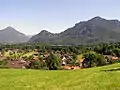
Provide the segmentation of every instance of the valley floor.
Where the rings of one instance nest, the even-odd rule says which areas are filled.
[[[119,64],[107,65],[109,66],[91,68],[87,69],[75,70],[58,70],[54,71],[40,70],[30,70],[12,69],[0,69],[0,90],[120,90],[120,74],[119,67],[120,69],[120,64],[118,63]]]

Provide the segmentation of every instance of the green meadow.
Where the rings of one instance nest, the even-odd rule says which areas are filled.
[[[100,67],[91,68],[87,69],[75,70],[55,70],[57,71],[51,70],[35,70],[17,69],[0,69],[0,90],[120,90],[120,73],[119,69],[120,67],[120,63],[116,64]]]

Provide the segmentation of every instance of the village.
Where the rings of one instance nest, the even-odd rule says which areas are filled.
[[[85,68],[92,67],[92,64],[94,65],[95,64],[94,62],[95,58],[97,60],[101,59],[102,61],[99,62],[103,62],[98,64],[98,66],[102,65],[111,64],[115,62],[118,62],[119,61],[119,57],[111,55],[101,55],[102,59],[100,58],[93,57],[93,59],[91,58],[92,57],[86,58],[88,57],[82,54],[76,54],[72,52],[68,51],[64,51],[57,49],[59,50],[44,51],[40,51],[37,49],[27,49],[29,50],[16,49],[12,48],[14,49],[3,50],[5,51],[1,50],[0,53],[0,67],[3,68],[7,68],[24,69],[46,69],[44,70],[48,69],[49,65],[46,64],[55,64],[57,62],[57,64],[59,67],[59,69],[68,70],[73,70]],[[56,61],[52,60],[48,63],[50,55],[51,55],[51,51],[53,55],[57,56],[57,59],[58,61],[54,62]],[[92,59],[91,65],[87,65],[90,58],[91,59]],[[91,55],[95,55],[96,54],[95,52],[91,52]],[[54,58],[55,57],[51,58],[54,59]],[[54,69],[53,67],[52,69]],[[59,64],[58,62],[59,61]]]

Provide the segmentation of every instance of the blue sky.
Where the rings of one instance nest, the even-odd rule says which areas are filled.
[[[20,31],[26,34],[34,34],[38,33],[43,29],[45,29],[51,32],[56,33],[60,32],[70,27],[74,26],[74,24],[80,21],[88,20],[89,19],[96,16],[100,16],[107,19],[119,19],[120,21],[120,0],[0,0],[0,29],[2,29],[8,26],[11,26]]]

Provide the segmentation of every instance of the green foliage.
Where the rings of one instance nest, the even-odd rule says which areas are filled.
[[[0,63],[0,68],[5,68],[7,63],[9,62],[6,60],[1,60]]]
[[[25,67],[32,69],[45,69],[46,65],[43,61],[35,60],[31,60],[29,65]]]
[[[74,66],[78,63],[76,63],[77,59],[77,54],[73,53],[71,57],[72,58],[69,58],[68,64],[72,65],[70,66]]]
[[[35,56],[41,61],[33,61],[33,66],[36,65],[37,62],[39,67],[40,66],[39,63],[41,64],[42,63],[41,60],[44,61],[45,65],[48,69],[59,69],[61,66],[61,61],[62,57],[64,57],[66,58],[65,62],[66,64],[71,66],[75,65],[76,66],[78,65],[81,58],[77,59],[75,58],[79,55],[81,55],[85,57],[84,67],[90,67],[106,65],[106,61],[105,60],[103,56],[103,55],[107,55],[112,57],[113,56],[117,56],[118,58],[118,60],[108,60],[108,62],[107,64],[111,64],[119,62],[120,54],[120,42],[116,42],[118,43],[103,43],[91,45],[85,45],[75,46],[71,46],[53,45],[43,45],[40,43],[31,43],[13,44],[0,44],[1,54],[2,57],[6,57],[8,61],[9,60],[20,60],[22,59],[28,62],[34,58]],[[48,57],[44,56],[47,54],[51,56]],[[9,50],[11,50],[11,53],[9,53]],[[32,67],[35,68],[40,68],[38,67]],[[16,51],[17,49],[18,51],[18,52]],[[16,53],[13,53],[14,52]]]
[[[120,57],[120,49],[119,48],[115,48],[113,51],[116,56]]]
[[[101,66],[106,65],[106,62],[104,57],[102,56],[104,55],[98,54],[97,55],[97,63],[96,61],[97,66]]]
[[[84,56],[85,59],[83,63],[84,67],[88,67],[86,68],[90,67],[99,66],[105,65],[106,62],[105,61],[103,56],[94,52],[87,52],[89,53],[85,53]]]
[[[59,57],[58,56],[51,53],[47,58],[46,62],[47,66],[49,69],[50,70],[56,70],[60,69],[61,63],[61,61]]]

